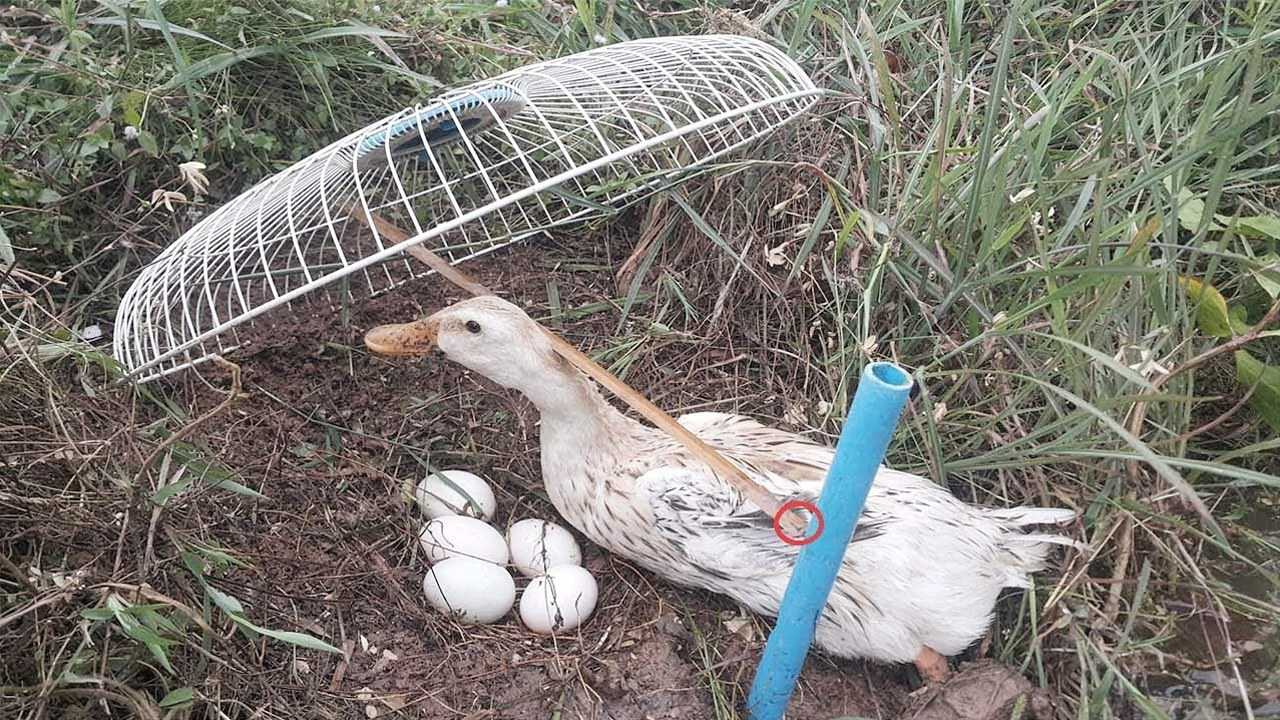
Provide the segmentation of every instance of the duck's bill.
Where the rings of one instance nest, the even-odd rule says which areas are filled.
[[[428,319],[404,324],[386,325],[373,328],[364,336],[364,343],[371,352],[381,355],[396,357],[408,357],[424,355],[430,353],[436,342],[436,328],[434,322]]]

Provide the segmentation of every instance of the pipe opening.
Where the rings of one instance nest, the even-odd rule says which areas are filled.
[[[912,378],[905,370],[896,364],[888,362],[876,362],[869,365],[868,371],[876,380],[894,390],[909,390],[912,385]]]

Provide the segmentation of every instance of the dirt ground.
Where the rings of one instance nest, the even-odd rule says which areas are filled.
[[[426,567],[414,533],[421,519],[404,494],[431,466],[464,468],[491,478],[498,496],[497,527],[528,517],[559,519],[540,488],[536,414],[527,402],[439,359],[390,361],[365,354],[359,338],[372,325],[408,320],[461,297],[441,280],[423,279],[397,291],[355,303],[348,314],[314,306],[276,315],[245,333],[248,344],[233,357],[241,365],[244,397],[185,439],[233,471],[237,480],[266,496],[258,501],[208,487],[178,495],[151,524],[134,516],[111,528],[72,513],[19,539],[17,547],[50,566],[81,567],[88,578],[127,578],[131,572],[167,596],[191,602],[201,594],[181,572],[147,573],[162,563],[181,568],[180,551],[202,543],[220,548],[243,562],[211,575],[213,585],[243,601],[249,618],[266,627],[310,633],[346,650],[343,657],[256,639],[249,653],[230,630],[209,658],[182,648],[174,650],[178,677],[215,701],[227,717],[373,717],[656,720],[725,717],[717,710],[740,705],[768,628],[759,618],[742,618],[731,602],[708,594],[678,589],[584,542],[585,564],[600,580],[599,609],[575,636],[548,639],[528,633],[512,616],[496,625],[464,627],[432,611],[421,598],[420,584]],[[783,423],[787,398],[776,375],[754,371],[757,348],[750,338],[730,336],[691,364],[682,343],[662,344],[631,368],[627,379],[674,414],[699,405],[732,408]],[[607,242],[563,244],[542,241],[493,254],[466,265],[481,281],[545,317],[548,307],[548,277],[554,277],[560,308],[607,307],[616,294],[613,273],[628,249]],[[790,711],[791,719],[928,717],[950,704],[908,698],[919,683],[913,670],[814,656],[806,667]],[[218,406],[226,396],[227,374],[217,369],[179,375],[149,386],[195,418]],[[121,409],[119,392],[80,397],[82,442],[111,443],[124,411],[136,425],[157,420],[145,406]],[[593,352],[617,332],[615,311],[548,321],[576,343]],[[697,366],[696,376],[664,375],[661,369]]]
[[[499,497],[498,528],[529,516],[559,520],[540,488],[535,410],[525,400],[476,378],[439,357],[410,362],[376,359],[359,350],[362,333],[377,324],[408,320],[463,297],[440,280],[426,279],[354,307],[347,327],[322,310],[298,325],[276,322],[256,328],[240,357],[248,397],[227,417],[209,423],[208,438],[226,449],[220,456],[271,499],[253,516],[205,527],[212,537],[237,537],[243,554],[256,560],[239,589],[266,602],[289,602],[299,618],[314,621],[339,646],[354,640],[352,659],[339,678],[336,658],[312,664],[311,674],[279,687],[307,704],[318,694],[390,696],[418,708],[422,717],[548,718],[559,707],[566,717],[630,720],[714,717],[705,668],[714,666],[718,676],[749,682],[764,626],[752,621],[750,641],[726,630],[724,620],[739,616],[732,603],[713,596],[679,590],[587,544],[585,563],[601,580],[600,608],[576,638],[545,640],[524,630],[514,618],[492,627],[462,627],[435,614],[422,600],[419,589],[425,565],[413,536],[419,517],[402,499],[402,488],[424,474],[418,461],[475,471],[493,480]],[[819,660],[808,669],[796,700],[796,717],[895,716],[908,690],[905,674],[895,669]],[[547,305],[546,277],[533,269],[547,261],[549,247],[521,245],[466,266],[478,279],[536,312]],[[612,298],[609,247],[598,247],[585,264],[602,269],[560,276],[559,295],[564,308]],[[565,334],[586,347],[612,331],[612,312],[561,325]],[[192,399],[201,407],[213,406],[221,397],[207,389]]]

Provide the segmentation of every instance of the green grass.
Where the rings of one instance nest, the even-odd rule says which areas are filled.
[[[1261,622],[1277,615],[1276,525],[1251,512],[1279,494],[1280,342],[1260,322],[1280,291],[1280,20],[1276,3],[1013,3],[1007,6],[914,0],[863,6],[815,0],[730,10],[685,2],[538,4],[286,3],[145,2],[33,4],[12,15],[0,54],[0,262],[4,305],[0,375],[26,424],[57,431],[71,394],[96,384],[88,368],[107,361],[73,333],[108,317],[139,266],[205,213],[275,171],[364,124],[446,85],[591,46],[597,33],[611,40],[712,29],[756,33],[787,49],[833,95],[816,116],[760,150],[758,161],[724,168],[719,183],[701,179],[669,195],[664,216],[674,218],[620,297],[588,307],[559,307],[558,290],[547,291],[556,319],[616,312],[618,330],[600,355],[620,372],[745,332],[771,352],[753,372],[782,384],[800,412],[788,418],[830,437],[837,433],[862,363],[890,357],[914,369],[923,391],[890,456],[894,465],[923,472],[978,502],[1063,504],[1081,510],[1087,550],[997,618],[992,653],[1058,693],[1076,717],[1163,716],[1169,707],[1140,682],[1178,635],[1178,601]],[[112,658],[118,694],[142,708],[172,692],[130,669],[180,639],[211,652],[187,614],[210,621],[210,601],[193,593],[183,611],[105,598],[88,620],[118,623],[143,649],[128,656],[51,650],[43,680],[73,690],[72,673]],[[23,583],[0,571],[0,617],[39,600]],[[192,159],[206,164],[212,187],[198,199],[176,168]],[[1128,348],[1178,372],[1166,381],[1114,358]],[[1253,332],[1245,349],[1200,361],[1199,354]],[[184,193],[175,213],[150,202],[156,189]],[[716,704],[730,717],[732,692],[710,673]],[[1245,569],[1263,578],[1261,590],[1232,582]],[[1280,686],[1274,671],[1249,683]],[[1207,287],[1188,294],[1187,277]]]

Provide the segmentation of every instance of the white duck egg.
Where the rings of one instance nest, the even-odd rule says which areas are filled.
[[[463,515],[449,515],[430,520],[421,530],[419,540],[430,563],[436,563],[452,557],[466,557],[481,560],[499,565],[506,565],[509,557],[507,543],[498,530],[481,520]]]
[[[536,577],[545,574],[548,568],[564,565],[580,565],[582,557],[580,549],[573,537],[564,527],[538,519],[526,519],[513,524],[508,531],[511,563],[526,577]]]
[[[422,513],[429,518],[457,515],[465,515],[488,521],[492,518],[496,509],[496,500],[489,483],[479,476],[463,470],[445,470],[431,473],[417,485],[415,496]]]
[[[515,599],[515,586],[513,578],[506,569],[492,563],[467,557],[450,557],[434,565],[423,580],[423,591],[428,603],[438,610],[468,624],[488,624],[498,621],[512,609]]]
[[[562,565],[550,568],[546,574],[533,579],[522,594],[519,610],[521,620],[533,633],[550,634],[572,630],[580,626],[593,612],[598,598],[598,588],[594,577],[585,569],[576,565]]]

